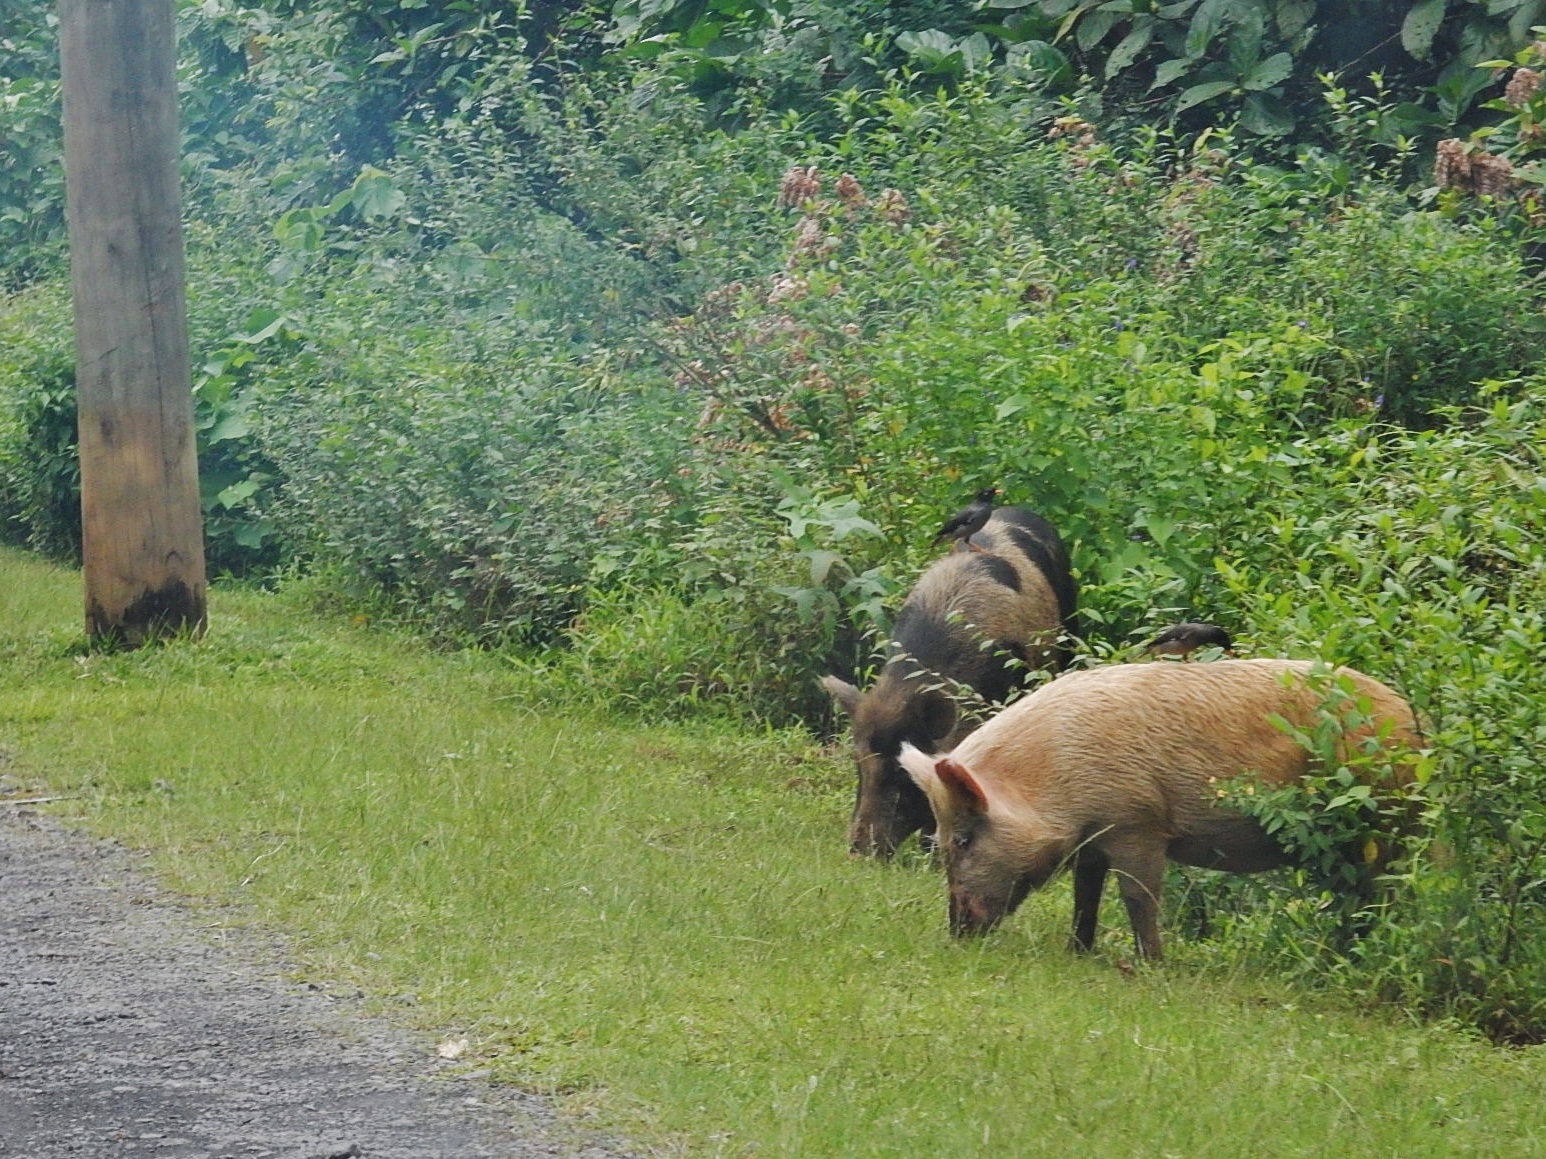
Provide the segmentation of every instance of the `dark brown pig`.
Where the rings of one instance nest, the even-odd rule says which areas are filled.
[[[970,540],[973,551],[954,551],[931,566],[916,583],[896,618],[892,654],[875,685],[866,693],[833,676],[821,683],[852,721],[858,771],[857,796],[849,833],[854,852],[889,857],[913,831],[934,831],[928,800],[896,761],[903,741],[933,752],[951,749],[977,722],[962,706],[1001,702],[1036,670],[1059,670],[1067,661],[1061,637],[1071,628],[1078,596],[1067,553],[1057,532],[1045,519],[1016,507],[1000,507]]]
[[[1141,957],[1161,957],[1156,917],[1165,861],[1235,872],[1258,872],[1287,863],[1283,850],[1255,821],[1219,804],[1218,783],[1247,775],[1271,786],[1299,783],[1311,767],[1311,754],[1270,720],[1275,715],[1308,732],[1322,704],[1344,716],[1341,755],[1384,747],[1394,754],[1419,742],[1408,703],[1388,687],[1354,670],[1281,659],[1243,659],[1200,664],[1118,665],[1066,674],[1000,713],[944,758],[904,746],[900,760],[933,805],[949,884],[951,929],[957,936],[989,931],[1065,865],[1074,871],[1074,946],[1088,950],[1094,942],[1099,901],[1108,872],[1115,872]],[[1408,764],[1372,765],[1385,784],[1405,782]]]

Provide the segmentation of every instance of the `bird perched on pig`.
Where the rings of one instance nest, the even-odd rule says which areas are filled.
[[[995,510],[995,501],[999,492],[996,488],[988,488],[979,491],[972,503],[958,512],[945,523],[932,540],[936,544],[947,538],[951,540],[953,550],[962,544],[969,550],[973,550],[972,537],[983,528]],[[974,550],[985,550],[980,544]]]
[[[1213,647],[1227,653],[1231,651],[1233,643],[1229,633],[1219,626],[1208,623],[1187,622],[1170,626],[1157,634],[1145,647],[1145,652],[1151,655],[1187,657],[1199,649]]]
[[[1074,902],[1073,946],[1086,951],[1094,942],[1100,897],[1108,873],[1115,873],[1141,957],[1161,957],[1157,917],[1165,860],[1233,872],[1258,872],[1287,863],[1285,852],[1254,820],[1220,803],[1218,783],[1246,775],[1269,787],[1300,783],[1311,767],[1312,754],[1271,720],[1275,715],[1308,732],[1324,706],[1342,716],[1338,757],[1382,748],[1392,755],[1419,742],[1416,724],[1407,702],[1379,681],[1353,670],[1283,659],[1236,659],[1204,664],[1117,665],[1065,674],[1003,711],[944,757],[926,755],[911,743],[903,746],[900,761],[931,802],[948,879],[950,928],[958,936],[990,931],[1063,867],[1072,867]],[[1407,764],[1373,765],[1387,789],[1407,781]]]
[[[896,617],[891,656],[868,693],[832,675],[821,683],[851,720],[858,771],[857,793],[849,834],[853,852],[888,857],[914,832],[933,833],[934,821],[927,798],[896,761],[904,740],[931,751],[951,748],[976,725],[976,719],[963,710],[963,702],[1001,702],[1036,670],[1058,671],[1068,659],[1061,638],[1073,629],[1078,594],[1066,549],[1053,526],[1039,516],[1017,507],[996,509],[972,539],[982,552],[952,552],[934,563],[916,583]]]

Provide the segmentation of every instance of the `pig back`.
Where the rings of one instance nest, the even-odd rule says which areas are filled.
[[[989,701],[1002,700],[1023,677],[1023,669],[1005,666],[1008,658],[1019,660],[1028,668],[1057,670],[1067,659],[1059,635],[1072,622],[1077,597],[1064,549],[1048,526],[1050,542],[1034,535],[1012,517],[1036,518],[1012,508],[1002,509],[971,539],[982,551],[955,551],[939,560],[922,575],[897,617],[893,639],[904,659],[898,666],[905,675],[910,663],[971,688]]]
[[[1397,693],[1363,673],[1294,660],[1248,659],[1201,664],[1168,662],[1114,666],[1068,673],[996,716],[962,743],[953,755],[998,796],[1028,805],[1048,824],[1082,830],[1092,825],[1153,824],[1177,833],[1202,825],[1216,800],[1217,782],[1248,774],[1270,784],[1297,783],[1308,770],[1311,754],[1270,720],[1276,714],[1303,728],[1310,726],[1336,675],[1351,678],[1357,698],[1368,698],[1374,722],[1351,729],[1342,742],[1346,750],[1390,720],[1393,743],[1415,743],[1417,731],[1409,707]],[[1324,683],[1310,675],[1317,670],[1325,674]]]

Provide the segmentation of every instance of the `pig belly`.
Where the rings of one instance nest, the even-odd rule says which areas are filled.
[[[1172,860],[1186,865],[1239,873],[1252,873],[1266,871],[1286,864],[1288,859],[1279,845],[1252,818],[1226,815],[1211,818],[1191,832],[1173,837],[1167,845],[1167,856]]]

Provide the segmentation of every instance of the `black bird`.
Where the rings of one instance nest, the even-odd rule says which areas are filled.
[[[992,514],[998,492],[995,487],[979,490],[973,502],[948,520],[933,539],[935,543],[947,538],[966,544],[968,549],[980,551],[984,550],[970,543],[970,538],[986,524]]]
[[[1232,647],[1232,639],[1225,630],[1213,624],[1189,622],[1175,625],[1163,630],[1144,649],[1151,655],[1187,657],[1196,650],[1206,647],[1217,647],[1228,653]]]

